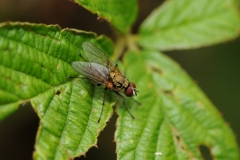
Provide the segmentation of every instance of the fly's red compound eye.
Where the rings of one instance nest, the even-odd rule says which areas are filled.
[[[136,87],[135,83],[132,82],[128,85],[131,86],[132,88],[136,88]]]
[[[131,82],[125,92],[126,96],[131,97],[131,96],[135,95],[135,91],[136,85],[132,82]]]
[[[133,88],[129,86],[126,90],[125,92],[126,96],[130,97],[133,96]]]

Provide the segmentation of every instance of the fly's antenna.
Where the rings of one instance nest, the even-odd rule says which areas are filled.
[[[136,95],[137,97],[137,92],[138,92],[140,91],[135,89],[137,88],[131,87],[133,91],[133,95]]]

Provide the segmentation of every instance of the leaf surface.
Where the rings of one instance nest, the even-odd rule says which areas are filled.
[[[240,30],[240,16],[238,8],[237,2],[233,0],[203,0],[199,1],[183,0],[180,1],[176,0],[171,0],[166,2],[154,11],[152,13],[143,23],[140,28],[139,44],[144,47],[150,49],[166,50],[198,48],[199,47],[206,46],[229,40],[235,38],[239,36]]]
[[[140,52],[129,52],[125,58],[124,66],[131,81],[135,82],[139,92],[136,99],[142,103],[140,106],[128,99],[127,105],[136,119],[132,120],[130,116],[122,106],[118,107],[118,111],[119,117],[117,121],[117,130],[115,134],[115,138],[117,145],[117,151],[118,159],[125,160],[138,160],[161,159],[161,160],[203,159],[200,150],[200,146],[206,146],[211,152],[213,159],[227,159],[235,160],[239,159],[238,149],[234,135],[213,105],[191,79],[177,64],[164,55],[156,52],[144,50]]]
[[[122,0],[118,1],[114,0],[97,0],[99,1],[93,0],[73,0],[77,3],[81,5],[85,8],[94,13],[96,13],[101,17],[106,19],[117,29],[121,32],[126,34],[129,30],[131,25],[135,22],[137,15],[138,10],[137,1],[135,0]]]
[[[103,87],[96,87],[85,79],[77,78],[68,80],[67,76],[78,76],[78,73],[74,71],[71,65],[72,61],[82,61],[78,54],[79,52],[83,53],[82,47],[82,43],[89,40],[99,46],[104,46],[103,50],[107,53],[113,53],[113,48],[112,44],[106,37],[96,37],[96,34],[70,29],[62,29],[58,26],[39,25],[26,23],[2,23],[0,26],[0,73],[1,77],[0,82],[0,111],[2,119],[17,109],[19,105],[30,101],[31,104],[37,113],[40,119],[40,126],[37,134],[35,148],[34,159],[68,159],[82,155],[92,146],[96,145],[98,135],[105,126],[113,111],[112,108],[111,96],[107,94],[102,118],[99,124],[97,123],[102,106],[103,94]]]

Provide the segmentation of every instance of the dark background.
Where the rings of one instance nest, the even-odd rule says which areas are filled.
[[[240,126],[239,128],[240,117],[240,38],[228,42],[198,49],[166,52],[165,53],[180,64],[198,84],[213,103],[233,130],[240,145]],[[58,24],[63,28],[67,27],[96,32],[98,35],[103,34],[113,37],[112,31],[106,22],[97,21],[97,15],[89,12],[76,4],[66,0],[0,0],[0,22],[11,21],[17,21],[50,24]],[[25,105],[20,107],[18,111],[13,114],[0,123],[0,155],[1,159],[12,159],[25,160],[32,159],[32,153],[34,149],[34,143],[39,121],[37,116],[29,105]],[[83,156],[79,159],[116,159],[114,137],[115,124],[117,116],[114,114],[104,131],[100,135],[98,144],[98,148],[91,148],[84,158]],[[133,28],[133,32],[137,31],[138,27],[145,18],[150,14],[153,9],[158,7],[161,1],[156,2],[144,0],[139,0],[139,12],[138,19]]]

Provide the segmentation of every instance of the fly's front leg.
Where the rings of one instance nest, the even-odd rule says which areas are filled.
[[[104,88],[104,93],[103,98],[102,107],[99,119],[98,118],[98,123],[99,123],[102,115],[105,102],[105,96],[107,88]]]
[[[83,78],[88,79],[86,77],[80,76],[67,76],[68,79],[73,78],[82,78],[85,79]]]
[[[109,68],[110,61],[108,60],[106,64],[106,67]],[[115,64],[115,67],[118,67],[118,64]]]
[[[88,61],[83,57],[81,53],[78,53],[81,58],[86,62]]]
[[[123,98],[123,104],[125,108],[132,118],[135,119],[135,118],[130,112],[125,104],[125,97],[116,91],[115,92],[116,94],[122,98]]]
[[[140,102],[136,100],[132,97],[131,98],[132,102],[133,101],[139,105],[141,105],[141,102]]]
[[[108,59],[106,66],[108,68],[109,68],[109,64],[110,62]]]

